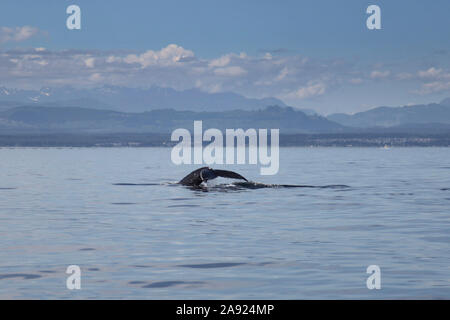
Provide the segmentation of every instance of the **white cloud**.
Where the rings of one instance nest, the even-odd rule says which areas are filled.
[[[437,69],[433,67],[432,67],[427,70],[418,72],[419,76],[419,77],[424,78],[434,78],[441,74],[442,73],[442,69]]]
[[[164,65],[162,66],[174,65],[181,62],[185,59],[195,57],[193,52],[175,44],[171,44],[166,47],[158,51],[149,50],[139,55],[133,54],[128,55],[122,60],[125,62],[130,64],[137,63],[141,65],[143,69],[144,68],[154,65]]]
[[[243,53],[229,53],[208,59],[198,57],[191,51],[175,44],[171,44],[159,50],[149,50],[141,52],[124,51],[70,50],[55,51],[43,48],[0,50],[0,84],[11,87],[25,87],[68,85],[75,87],[113,85],[136,87],[160,86],[183,90],[195,88],[208,92],[233,92],[256,98],[269,97],[277,97],[294,106],[304,105],[309,99],[319,97],[316,101],[324,101],[336,91],[342,89],[353,94],[362,88],[358,85],[384,81],[395,85],[394,81],[409,80],[398,85],[399,91],[403,90],[403,94],[411,93],[428,94],[450,90],[450,71],[438,65],[425,70],[413,69],[410,65],[390,67],[382,66],[367,66],[355,61],[314,59],[298,55],[281,55],[273,54],[269,57],[263,53],[254,56]]]
[[[273,57],[271,53],[266,53],[264,56],[264,58],[268,60],[272,60]]]
[[[116,85],[133,87],[152,86],[169,87],[179,90],[195,88],[209,92],[225,92],[229,91],[257,98],[286,95],[292,98],[290,104],[310,97],[323,95],[326,89],[339,83],[348,83],[348,81],[338,81],[338,77],[355,77],[352,64],[337,64],[332,61],[320,61],[296,55],[288,56],[267,55],[249,56],[244,53],[230,53],[211,59],[196,58],[194,52],[173,44],[158,50],[148,50],[140,53],[118,51],[66,50],[61,51],[45,50],[0,51],[0,83],[23,86],[25,81],[29,87],[37,86],[70,85],[77,87],[93,85]]]
[[[415,91],[415,93],[422,94],[428,94],[442,92],[449,91],[450,89],[450,81],[433,81],[435,82],[431,82],[423,84],[420,90]]]
[[[382,79],[388,77],[390,75],[390,71],[389,70],[383,71],[375,70],[371,72],[370,77],[370,78],[375,79]]]
[[[410,73],[406,72],[403,72],[396,74],[396,76],[395,76],[397,80],[409,80],[413,78],[414,76]]]
[[[276,77],[275,79],[276,81],[280,81],[284,79],[289,73],[289,72],[288,68],[284,67]]]
[[[36,63],[42,66],[45,66],[49,64],[49,62],[45,60],[40,60],[36,61]]]
[[[210,60],[208,63],[209,68],[221,67],[225,67],[229,65],[235,63],[233,64],[239,63],[247,59],[248,57],[246,53],[242,52],[239,55],[234,53],[225,54],[218,58]]]
[[[95,58],[91,57],[84,59],[84,64],[85,62],[86,67],[91,68],[95,67],[94,66],[95,60]]]
[[[215,59],[211,60],[209,63],[209,67],[224,67],[228,65],[230,63],[231,59],[231,55],[225,55]]]
[[[108,56],[106,59],[107,64],[108,63],[121,62],[122,60],[122,58],[111,55],[112,56]]]
[[[247,74],[247,71],[241,67],[237,66],[229,66],[231,67],[219,68],[215,69],[214,72],[216,75],[223,76],[233,77],[237,76],[241,76]]]
[[[28,26],[23,26],[21,27],[17,27],[13,28],[7,27],[0,27],[0,45],[1,43],[12,42],[19,42],[24,41],[38,34],[39,30],[39,29],[34,27]]]
[[[94,82],[98,82],[103,80],[103,78],[101,74],[99,73],[94,73],[89,77],[89,81],[90,80]]]
[[[320,82],[315,83],[309,81],[307,85],[285,95],[284,96],[285,98],[290,99],[303,99],[310,98],[315,96],[319,96],[324,94],[326,90],[326,87],[324,83]]]

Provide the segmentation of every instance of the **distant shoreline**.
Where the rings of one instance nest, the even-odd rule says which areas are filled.
[[[21,134],[4,134],[0,133],[0,147],[115,147],[171,147],[178,143],[170,140],[170,134],[150,133],[53,133]],[[434,134],[416,134],[388,133],[384,134],[376,133],[347,133],[343,134],[280,134],[280,147],[386,147],[450,147],[450,133]]]

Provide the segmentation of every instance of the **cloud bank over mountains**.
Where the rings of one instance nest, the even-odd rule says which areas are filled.
[[[372,96],[384,97],[398,95],[398,99],[405,97],[412,97],[411,101],[403,103],[414,103],[421,100],[423,96],[434,95],[435,100],[450,94],[450,68],[435,61],[426,65],[422,64],[363,63],[357,59],[336,58],[328,59],[307,57],[297,53],[287,53],[282,51],[262,52],[256,55],[249,55],[245,53],[229,53],[209,59],[197,56],[194,51],[176,44],[170,44],[162,49],[139,52],[131,50],[90,50],[82,49],[52,50],[43,48],[13,49],[0,49],[0,85],[12,88],[37,89],[44,87],[71,86],[78,88],[89,87],[98,87],[106,85],[147,88],[154,86],[172,88],[176,90],[196,89],[209,93],[233,92],[251,98],[275,97],[292,106],[310,108],[323,113],[363,111],[369,109],[368,100],[374,105],[385,103],[383,101],[373,101]],[[21,27],[0,27],[0,44],[8,42],[20,42],[40,34],[39,29],[28,26]],[[346,107],[346,97],[352,97],[352,101]],[[430,102],[430,96],[425,99]]]

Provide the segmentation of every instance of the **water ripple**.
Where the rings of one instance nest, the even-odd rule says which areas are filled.
[[[14,278],[21,278],[25,280],[41,278],[42,277],[41,275],[31,274],[26,274],[16,273],[14,274],[0,274],[0,280]]]
[[[203,268],[207,269],[212,268],[221,268],[232,267],[242,265],[246,265],[246,263],[208,263],[206,264],[190,264],[178,265],[179,267],[192,268]]]
[[[155,282],[142,286],[142,288],[164,288],[182,285],[200,285],[205,283],[201,281],[161,281],[159,282]]]

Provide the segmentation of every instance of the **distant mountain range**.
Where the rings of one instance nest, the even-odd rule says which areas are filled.
[[[450,98],[446,98],[448,99],[445,99],[440,103],[441,105],[450,106]]]
[[[274,98],[252,99],[232,92],[218,93],[209,93],[196,89],[180,91],[169,88],[154,87],[148,88],[131,88],[115,86],[104,86],[99,88],[87,89],[78,89],[70,87],[48,88],[43,88],[39,90],[23,90],[0,87],[0,111],[13,106],[27,105],[77,107],[97,109],[104,109],[125,112],[143,112],[160,109],[169,109],[197,111],[214,111],[247,110],[258,110],[271,105],[286,106],[281,100]]]
[[[372,128],[376,127],[381,128],[404,127],[424,127],[424,125],[450,125],[450,99],[444,99],[440,104],[417,105],[398,107],[379,107],[363,112],[361,112],[351,115],[341,113],[329,115],[326,119],[339,123],[344,126],[358,128]]]
[[[252,128],[280,128],[283,133],[297,133],[342,132],[343,126],[318,115],[308,115],[301,111],[297,111],[290,107],[271,106],[261,110],[251,111],[238,110],[234,111],[209,112],[180,111],[171,109],[157,110],[140,113],[127,113],[109,110],[104,110],[73,107],[51,107],[26,106],[12,108],[6,111],[0,112],[0,132],[77,132],[141,132],[168,133],[177,128],[193,129],[194,120],[203,120],[203,129],[216,128],[223,130],[230,128],[241,128],[245,129]]]
[[[76,89],[69,87],[53,88],[43,88],[39,90],[23,90],[0,87],[0,133],[49,132],[141,132],[167,133],[177,128],[192,128],[194,120],[203,120],[204,128],[244,128],[279,128],[282,133],[395,133],[450,133],[450,98],[437,103],[399,107],[379,107],[352,115],[340,113],[323,117],[316,114],[313,110],[291,108],[276,98],[252,99],[233,93],[208,93],[195,89],[180,91],[168,88],[155,87],[147,89],[141,89],[112,86],[105,86],[100,88],[88,89]]]

